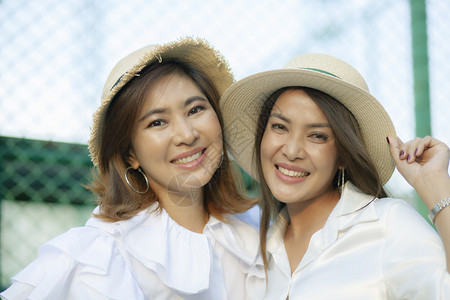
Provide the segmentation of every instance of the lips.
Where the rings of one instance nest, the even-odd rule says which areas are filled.
[[[276,167],[280,172],[281,173],[286,176],[297,178],[305,177],[310,175],[310,172],[303,171],[299,171],[285,168],[279,165],[276,165]]]
[[[192,162],[196,160],[201,157],[204,153],[206,149],[207,148],[205,148],[195,153],[186,155],[187,154],[180,155],[184,157],[177,158],[172,160],[171,163],[178,164],[187,164]]]

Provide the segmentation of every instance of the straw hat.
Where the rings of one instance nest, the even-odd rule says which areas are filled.
[[[302,86],[316,89],[326,93],[340,101],[354,116],[358,122],[366,146],[383,184],[387,183],[393,172],[395,166],[385,137],[395,135],[395,129],[389,116],[380,103],[370,94],[366,83],[360,73],[344,61],[325,54],[306,54],[294,57],[281,69],[262,72],[247,77],[235,83],[225,92],[220,101],[225,127],[225,137],[229,151],[235,159],[252,177],[256,178],[256,165],[254,156],[255,138],[258,117],[263,103],[269,96],[280,88],[292,86]]]
[[[171,59],[191,64],[206,74],[213,83],[218,91],[220,96],[233,83],[234,79],[229,66],[224,57],[204,40],[198,38],[186,37],[170,43],[159,45],[150,45],[142,48],[126,56],[118,62],[109,75],[105,83],[101,99],[101,105],[94,114],[89,143],[89,148],[91,159],[95,166],[98,166],[103,127],[105,120],[107,109],[117,93],[134,77],[138,75],[145,67],[155,63],[160,63],[166,60]]]

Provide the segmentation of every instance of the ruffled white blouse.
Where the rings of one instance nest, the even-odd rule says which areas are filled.
[[[265,285],[263,264],[259,252],[259,239],[257,230],[235,216],[226,216],[226,223],[211,216],[202,234],[190,231],[174,222],[163,208],[160,212],[155,211],[157,203],[131,219],[112,223],[103,221],[95,217],[90,218],[84,227],[74,228],[43,245],[39,250],[38,258],[13,278],[13,285],[0,295],[5,299],[132,299],[261,299],[261,285]]]
[[[302,260],[292,274],[283,239],[287,226],[288,215],[286,210],[282,211],[268,233],[267,247],[269,260],[268,273],[268,289],[264,299],[313,299],[317,300],[342,299],[421,299],[425,300],[450,299],[450,275],[446,269],[446,260],[442,241],[433,228],[410,206],[405,201],[389,198],[375,199],[371,196],[364,194],[351,183],[347,183],[341,198],[327,220],[325,226],[311,237],[309,246]]]

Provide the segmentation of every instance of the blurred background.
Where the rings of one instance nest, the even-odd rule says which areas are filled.
[[[449,101],[450,55],[450,2],[446,0],[258,0],[168,0],[129,1],[109,0],[0,0],[0,199],[1,203],[0,284],[2,290],[10,285],[10,278],[36,257],[38,246],[71,227],[84,224],[95,205],[91,195],[82,187],[89,181],[91,164],[86,146],[92,115],[99,104],[102,88],[108,74],[117,61],[129,52],[148,44],[169,42],[183,36],[196,36],[206,39],[227,58],[237,80],[253,73],[283,66],[290,58],[301,53],[320,52],[336,56],[355,66],[365,78],[373,95],[379,99],[392,118],[398,134],[404,140],[431,134],[450,145]],[[424,217],[426,211],[409,185],[396,172],[386,186],[393,196],[407,199]]]

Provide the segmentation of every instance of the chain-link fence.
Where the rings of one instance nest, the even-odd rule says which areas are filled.
[[[147,44],[167,42],[182,36],[198,36],[206,39],[225,55],[238,79],[253,73],[283,66],[286,61],[297,54],[309,52],[323,52],[342,58],[356,67],[365,77],[372,92],[383,104],[393,119],[399,136],[406,140],[415,136],[411,10],[409,0],[319,0],[315,1],[297,0],[278,1],[274,0],[151,1],[39,0],[0,0],[0,77],[2,84],[0,91],[0,160],[2,164],[0,193],[1,207],[0,283],[3,288],[9,285],[9,278],[31,261],[36,255],[38,245],[70,227],[83,224],[93,207],[92,197],[81,185],[88,182],[91,167],[86,147],[92,114],[98,106],[103,83],[112,66],[124,55]],[[447,0],[428,0],[426,4],[427,13],[428,39],[422,42],[428,46],[429,60],[432,134],[450,145],[450,126],[446,119],[450,108],[446,79],[450,72],[450,64],[446,59],[450,53],[448,42],[450,6]],[[387,186],[394,195],[414,200],[413,192],[396,173]]]

